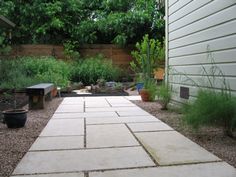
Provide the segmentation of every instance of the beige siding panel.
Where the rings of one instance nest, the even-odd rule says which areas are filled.
[[[236,33],[236,20],[235,20],[224,24],[210,28],[206,30],[198,32],[188,36],[178,39],[175,40],[170,43],[169,44],[169,49],[171,49],[188,45],[205,41],[213,39],[222,37]]]
[[[208,73],[208,75],[212,75],[212,74],[211,70],[213,66],[212,64],[207,64],[209,65],[198,65],[180,66],[176,66],[175,65],[174,70],[170,71],[171,74],[188,73],[190,75],[200,75]],[[221,70],[225,76],[236,76],[236,60],[235,63],[219,64],[214,65],[215,67],[216,65],[219,69],[216,70],[215,75],[221,75],[220,72]],[[206,71],[206,72],[204,71],[205,69]]]
[[[214,1],[188,15],[173,23],[169,24],[169,31],[171,32],[187,25],[199,20],[200,19],[207,17],[217,12],[222,10],[227,7],[229,7],[236,4],[236,1],[234,0],[214,0]]]
[[[211,51],[219,50],[223,50],[232,48],[236,48],[236,35],[231,35],[233,36],[230,36],[222,38],[209,41],[204,42],[202,43],[191,45],[185,47],[169,50],[169,57],[174,57],[188,55],[202,53],[207,52],[209,46]]]
[[[170,83],[181,84],[193,86],[197,86],[194,84],[197,83],[199,85],[206,87],[210,87],[210,83],[208,82],[208,78],[205,76],[191,76],[191,79],[189,79],[189,75],[187,78],[185,75],[170,75],[169,77],[169,81]],[[223,79],[220,77],[216,77],[215,80],[211,77],[209,75],[211,82],[215,82],[214,87],[220,89],[225,86],[223,84]],[[224,77],[226,78],[228,83],[230,83],[230,87],[231,89],[236,91],[236,78],[234,77]]]
[[[180,0],[169,0],[169,6],[171,6],[179,1]]]
[[[171,41],[177,38],[180,38],[204,29],[217,25],[221,23],[235,19],[236,19],[236,14],[235,16],[236,10],[236,5],[219,12],[201,20],[196,22],[192,24],[179,29],[170,33],[169,36],[169,40]],[[204,2],[202,1],[196,1],[199,2]],[[173,16],[175,16],[174,14]]]
[[[169,13],[170,15],[177,11],[184,6],[194,0],[181,0],[179,1],[169,8]]]
[[[181,18],[190,13],[196,9],[212,1],[212,0],[203,0],[199,1],[194,1],[190,3],[181,9],[181,11],[177,11],[175,14],[170,16],[169,19],[169,23],[171,23]]]
[[[174,67],[172,66],[187,65],[202,64],[211,63],[211,59],[208,58],[208,54],[206,53],[202,53],[204,54],[199,54],[195,55],[178,57],[173,58],[169,58],[169,66]],[[212,52],[211,54],[214,58],[214,62],[217,63],[227,63],[236,62],[236,49],[232,49],[230,50],[226,50],[222,51]]]

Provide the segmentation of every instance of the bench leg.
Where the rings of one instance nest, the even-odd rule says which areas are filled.
[[[30,94],[29,99],[29,108],[30,110],[37,109],[44,109],[45,101],[45,96],[31,96]]]

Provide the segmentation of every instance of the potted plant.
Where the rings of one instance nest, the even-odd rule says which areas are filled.
[[[136,86],[139,93],[141,93],[142,88],[144,87],[144,89],[141,94],[147,93],[148,89],[146,88],[150,86],[152,88],[156,87],[155,83],[153,80],[153,72],[156,67],[158,63],[160,53],[161,43],[157,40],[153,39],[149,39],[149,35],[145,35],[142,42],[141,43],[137,43],[136,46],[137,50],[132,52],[132,56],[133,56],[135,60],[130,63],[131,69],[135,72],[138,79],[136,79]],[[139,81],[141,80],[142,82]]]
[[[140,94],[142,101],[146,102],[147,101],[154,101],[157,94],[157,86],[156,81],[152,78],[148,78],[150,79],[146,79],[144,83],[144,88],[140,90]]]
[[[2,112],[4,117],[3,118],[4,121],[2,122],[6,123],[8,128],[17,128],[24,127],[25,124],[27,119],[27,113],[28,111],[24,109],[17,109],[16,94],[16,90],[22,87],[22,83],[20,82],[25,82],[29,81],[27,79],[29,78],[24,77],[24,74],[19,70],[21,69],[16,69],[14,70],[13,68],[7,72],[9,72],[9,78],[11,78],[11,80],[6,81],[9,83],[7,87],[11,92],[11,93],[13,96],[13,108]]]

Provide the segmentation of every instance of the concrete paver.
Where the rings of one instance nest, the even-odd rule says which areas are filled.
[[[137,169],[123,170],[119,170],[102,172],[98,172],[90,173],[89,177],[235,177],[236,175],[236,170],[231,166],[226,163],[222,162],[218,162],[220,163],[216,163],[196,164],[192,165],[170,166],[166,167],[150,168]]]
[[[171,127],[164,123],[160,122],[155,122],[157,123],[151,122],[153,123],[129,123],[128,125],[133,132],[139,132],[154,131],[169,131],[174,130]]]
[[[135,146],[140,145],[129,131],[127,127],[123,124],[114,124],[112,125],[93,125],[87,126],[87,146],[88,148],[105,147],[111,147],[130,146]]]
[[[67,136],[63,137],[41,137],[37,138],[35,142],[33,144],[30,149],[30,151],[37,151],[48,150],[52,150],[75,149],[83,148],[84,146],[84,136]]]
[[[89,177],[192,177],[236,177],[236,169],[221,160],[174,130],[155,117],[133,104],[128,100],[139,100],[141,96],[129,96],[127,97],[84,97],[65,98],[54,115],[30,149],[26,154],[13,172],[13,177],[65,177],[87,177],[89,172]]]
[[[11,176],[14,177],[85,177],[83,173],[59,173],[55,174],[45,174],[31,175],[23,175]]]
[[[117,111],[117,112],[120,117],[133,116],[148,116],[152,115],[143,110],[138,110],[136,111]]]
[[[90,118],[90,117],[94,118],[98,118],[111,117],[111,118],[114,117],[118,117],[117,113],[115,112],[88,112],[90,113],[87,112],[83,113],[60,113],[54,114],[52,118],[55,119],[64,119],[79,118]]]
[[[186,164],[191,163],[219,161],[220,159],[199,146],[182,135],[175,131],[167,131],[165,132],[155,132],[135,133],[135,134],[147,150],[158,163],[160,165],[167,165]]]
[[[156,118],[152,116],[131,116],[129,117],[124,117],[110,118],[112,117],[108,118],[86,118],[86,122],[88,125],[95,124],[108,124],[125,123],[138,123],[153,122],[157,122],[161,121]]]
[[[14,175],[31,174],[53,173],[68,172],[77,172],[90,170],[109,169],[140,167],[151,166],[155,165],[150,158],[146,153],[141,147],[129,147],[125,148],[90,149],[86,150],[50,151],[32,152],[28,152],[21,161],[16,168],[13,173]]]
[[[84,106],[82,105],[60,105],[56,111],[56,113],[71,113],[76,112],[74,113],[79,112],[84,112]]]
[[[84,119],[60,119],[56,120],[50,120],[46,126],[41,133],[40,136],[69,136],[84,135]]]

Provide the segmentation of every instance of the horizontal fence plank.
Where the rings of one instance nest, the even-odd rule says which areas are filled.
[[[186,26],[199,20],[203,18],[205,18],[215,13],[224,9],[225,8],[232,6],[236,4],[235,0],[229,0],[225,1],[219,0],[215,0],[205,6],[184,17],[177,21],[170,24],[169,25],[169,31],[171,32],[178,29]]]

